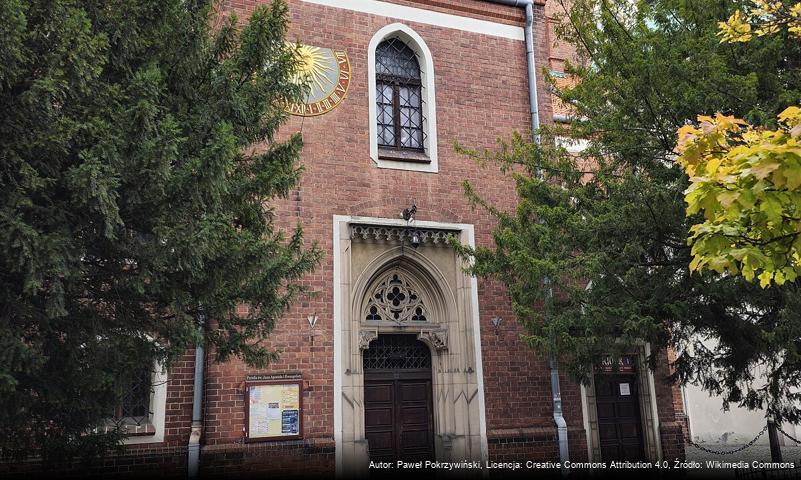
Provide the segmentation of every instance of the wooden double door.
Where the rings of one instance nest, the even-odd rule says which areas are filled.
[[[363,355],[365,415],[365,432],[371,461],[414,461],[434,459],[433,407],[432,378],[432,361],[430,349],[413,335],[405,334],[383,334],[369,344]]]
[[[365,430],[371,461],[399,461],[434,460],[433,418],[431,372],[427,371],[409,371],[365,372],[364,396],[365,400]]]
[[[601,454],[603,461],[644,460],[644,448],[641,415],[639,405],[639,395],[636,374],[597,374],[595,378],[595,389]]]

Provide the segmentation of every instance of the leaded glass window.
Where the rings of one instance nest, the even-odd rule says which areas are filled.
[[[152,373],[150,368],[141,368],[135,373],[131,383],[124,395],[121,403],[117,410],[115,417],[119,421],[126,424],[140,425],[149,420],[152,413],[150,400],[153,387],[152,382]]]
[[[413,322],[426,322],[428,313],[425,305],[421,296],[405,274],[398,269],[383,276],[375,285],[367,301],[365,320],[370,321],[377,321],[386,320],[398,323]]]
[[[431,369],[431,352],[427,346],[416,339],[415,335],[397,334],[380,335],[369,344],[369,348],[363,353],[363,370],[392,369]]]
[[[424,151],[424,140],[420,67],[415,52],[399,39],[393,38],[384,41],[376,47],[376,88],[378,145],[384,148],[407,149]]]

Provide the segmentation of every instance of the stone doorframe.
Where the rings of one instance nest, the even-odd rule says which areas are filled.
[[[473,460],[485,461],[488,457],[477,287],[477,280],[459,269],[454,275],[455,289],[433,261],[426,256],[426,242],[438,243],[440,251],[448,247],[441,246],[445,232],[452,232],[463,244],[474,245],[473,225],[422,221],[414,221],[414,227],[424,231],[423,244],[417,249],[392,241],[403,237],[407,224],[404,220],[334,215],[333,220],[334,341],[334,433],[336,445],[336,476],[365,475],[369,460],[364,430],[364,381],[362,365],[362,352],[379,333],[413,333],[432,350],[432,371],[435,449],[437,459],[446,461]],[[417,281],[427,296],[432,314],[431,322],[402,327],[390,322],[367,323],[361,319],[364,296],[375,279],[392,268],[399,268]],[[387,240],[386,246],[358,272],[352,272],[353,225]]]
[[[650,353],[650,344],[638,345],[632,353],[636,358],[636,372],[643,437],[645,455],[649,461],[661,461],[663,456],[662,452],[659,422],[657,407],[654,375],[647,365],[646,359]],[[587,443],[588,462],[596,462],[602,460],[600,449],[600,439],[595,389],[595,372],[590,377],[589,385],[581,384],[582,414]]]

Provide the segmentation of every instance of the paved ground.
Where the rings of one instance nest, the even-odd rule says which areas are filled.
[[[686,451],[686,456],[688,460],[695,460],[703,462],[707,460],[746,461],[771,461],[769,445],[754,445],[739,453],[730,455],[717,455],[708,453],[691,446],[687,446]],[[783,446],[782,451],[783,461],[788,462],[794,462],[798,465],[801,460],[801,447],[795,446]],[[725,446],[703,445],[710,449],[718,451],[726,451],[738,448],[741,445],[727,445]]]
[[[753,461],[770,462],[771,460],[769,445],[754,445],[739,453],[728,455],[718,455],[705,452],[695,447],[691,446],[686,446],[686,457],[688,461],[697,461],[705,466],[707,460],[718,460],[728,462],[735,462],[744,461],[749,463]],[[695,477],[706,478],[710,477],[721,478],[732,478],[736,475],[734,470],[719,470],[711,471],[706,469],[690,471],[690,476]],[[783,462],[794,462],[797,466],[801,464],[801,447],[797,446],[783,446],[782,450]],[[726,451],[736,449],[740,445],[732,445],[720,446],[708,445],[707,447],[713,450],[720,451]]]

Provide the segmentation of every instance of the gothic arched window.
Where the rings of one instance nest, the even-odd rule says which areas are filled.
[[[391,38],[382,42],[376,47],[375,56],[377,124],[378,145],[383,148],[402,150],[416,150],[422,152],[425,144],[423,122],[423,113],[420,66],[415,52],[401,40],[397,38]]]

